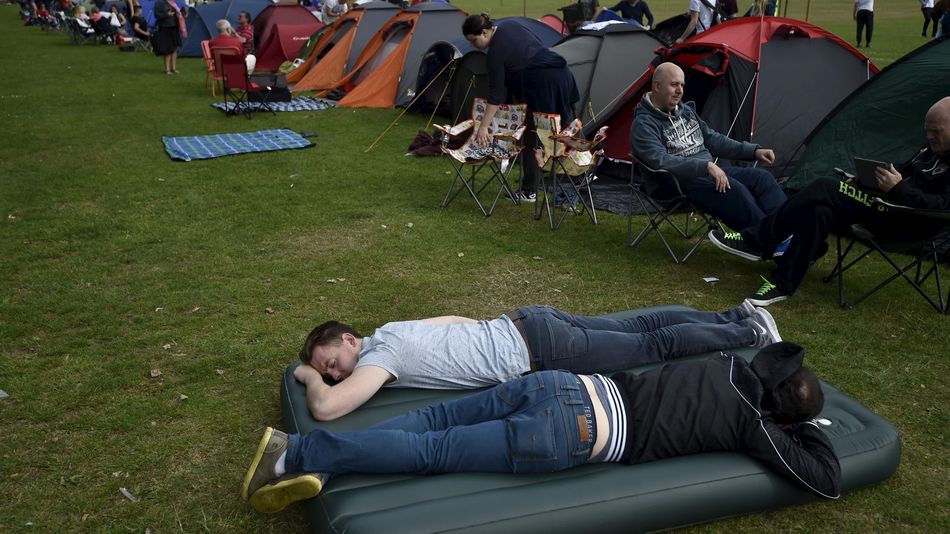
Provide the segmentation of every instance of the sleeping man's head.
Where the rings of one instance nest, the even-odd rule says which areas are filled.
[[[359,354],[362,344],[362,337],[349,325],[335,321],[329,321],[315,327],[307,337],[303,348],[299,354],[301,360],[315,369],[324,377],[338,382],[348,377],[354,370],[359,358]]]
[[[803,366],[797,371],[780,383],[771,391],[767,391],[763,399],[763,407],[769,410],[774,421],[779,424],[794,424],[810,420],[818,416],[823,407],[824,396],[819,382],[813,371]]]

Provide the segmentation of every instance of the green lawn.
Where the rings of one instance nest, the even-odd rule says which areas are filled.
[[[705,246],[684,266],[673,266],[655,239],[632,251],[625,246],[626,218],[604,213],[598,226],[576,219],[554,233],[530,218],[528,209],[503,206],[487,221],[466,201],[437,208],[449,179],[445,160],[404,158],[405,147],[429,117],[407,114],[371,153],[364,150],[399,113],[394,110],[336,110],[229,118],[211,108],[201,59],[182,59],[179,76],[164,76],[160,58],[97,45],[73,46],[65,35],[19,27],[14,6],[0,7],[0,122],[0,388],[11,395],[0,403],[0,532],[41,531],[220,532],[301,531],[307,523],[300,505],[274,517],[257,515],[239,499],[239,484],[264,425],[282,426],[278,395],[279,378],[313,325],[328,318],[344,318],[365,332],[389,320],[445,314],[489,317],[534,301],[582,313],[599,313],[661,303],[683,303],[707,310],[737,305],[767,271]],[[903,435],[904,457],[899,473],[886,483],[845,496],[838,502],[813,504],[711,524],[698,529],[758,531],[768,528],[862,532],[896,530],[948,530],[948,368],[946,352],[950,323],[898,283],[851,312],[838,310],[836,288],[820,281],[831,265],[827,258],[816,266],[795,298],[771,308],[786,338],[805,345],[811,364],[823,377],[893,422]],[[269,127],[317,131],[316,148],[185,163],[170,162],[159,136],[244,131]],[[883,67],[922,42],[917,0],[879,1],[872,59]],[[844,0],[814,1],[809,18],[852,41],[851,4]],[[521,14],[523,2],[514,0],[458,0],[471,13],[490,7],[494,16]],[[683,9],[686,0],[650,2],[660,20]],[[561,1],[532,0],[526,4],[530,17],[555,11]],[[866,288],[884,269],[873,265],[857,271],[853,284]],[[794,0],[788,14],[804,17],[805,1]],[[123,487],[141,500],[131,503],[118,490]]]

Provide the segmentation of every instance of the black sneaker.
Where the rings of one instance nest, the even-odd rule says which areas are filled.
[[[761,261],[761,254],[750,247],[743,239],[740,233],[736,232],[725,232],[722,230],[716,229],[709,232],[708,236],[711,242],[719,248],[725,251],[751,261]]]
[[[763,307],[778,302],[786,300],[788,296],[766,278],[762,277],[763,283],[759,289],[752,295],[748,298],[749,302],[756,306]]]

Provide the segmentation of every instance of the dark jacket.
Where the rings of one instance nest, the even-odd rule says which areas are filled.
[[[672,113],[667,113],[654,106],[647,92],[637,106],[631,133],[631,139],[634,155],[650,168],[666,170],[682,181],[708,175],[707,164],[715,156],[735,160],[753,160],[755,151],[759,146],[751,143],[735,141],[713,130],[697,115],[694,102],[681,103]]]
[[[157,0],[155,4],[154,11],[156,21],[155,28],[176,28],[179,24],[178,18],[171,7],[166,0]],[[171,11],[172,15],[169,15],[169,11]]]
[[[823,497],[835,499],[839,496],[840,466],[829,440],[814,422],[800,423],[787,432],[773,422],[768,411],[762,407],[765,382],[782,380],[801,366],[801,360],[776,365],[762,360],[758,374],[743,358],[723,353],[720,357],[708,360],[673,363],[639,375],[625,372],[611,376],[621,391],[627,412],[628,430],[623,461],[633,464],[704,452],[723,451],[742,452],[761,462],[771,470]],[[779,343],[771,347],[798,347],[789,343]],[[774,377],[762,379],[771,366]]]
[[[910,207],[931,209],[950,210],[950,155],[940,155],[925,147],[920,150],[911,160],[898,169],[904,178],[888,192],[888,199],[897,204]]]

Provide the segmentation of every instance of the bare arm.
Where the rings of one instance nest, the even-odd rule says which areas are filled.
[[[320,373],[310,366],[302,363],[294,372],[295,378],[306,385],[308,408],[315,419],[322,421],[334,420],[353,411],[373,396],[385,383],[393,378],[389,372],[377,366],[367,365],[356,368],[350,376],[333,386],[326,384]]]
[[[698,21],[699,12],[691,11],[690,14],[690,20],[686,28],[680,38],[676,39],[676,43],[681,43],[685,41],[693,32],[696,28]]]
[[[489,145],[491,141],[491,137],[488,132],[488,128],[500,105],[491,104],[487,104],[485,112],[483,115],[480,125],[475,135],[475,143],[480,146],[485,146]]]
[[[468,324],[477,323],[478,321],[473,319],[459,316],[441,316],[437,317],[428,318],[421,320],[421,322],[431,324]]]

